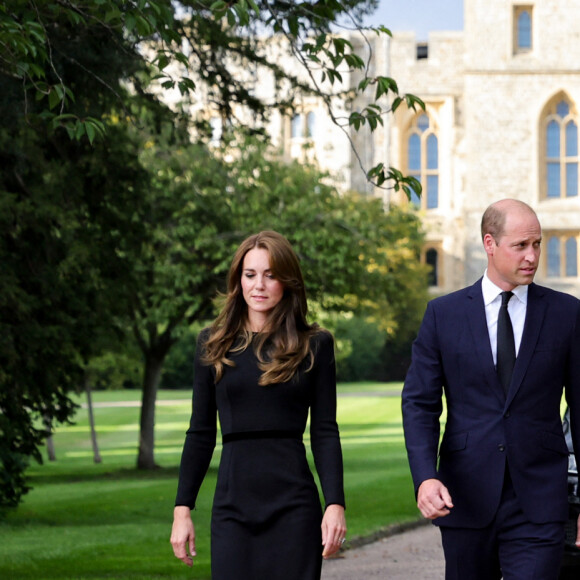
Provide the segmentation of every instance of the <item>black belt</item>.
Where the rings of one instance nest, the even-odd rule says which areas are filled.
[[[257,439],[265,439],[269,438],[274,439],[288,439],[286,438],[302,440],[303,435],[301,431],[289,430],[262,430],[260,431],[253,431],[229,433],[222,436],[222,443],[224,444],[235,441]]]

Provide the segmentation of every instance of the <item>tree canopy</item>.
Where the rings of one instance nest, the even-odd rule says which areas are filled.
[[[405,323],[395,295],[400,284],[421,284],[422,275],[415,258],[420,237],[416,219],[396,210],[385,214],[378,201],[337,195],[315,168],[281,164],[264,144],[238,133],[232,103],[239,103],[259,117],[273,107],[290,108],[300,91],[310,91],[330,100],[343,67],[365,68],[348,43],[338,41],[331,28],[349,14],[360,15],[374,6],[374,1],[234,2],[196,2],[92,0],[62,2],[9,0],[0,6],[0,116],[0,262],[0,507],[16,506],[27,489],[24,473],[30,456],[40,459],[39,447],[46,434],[43,424],[71,420],[75,412],[69,394],[81,388],[89,360],[132,336],[145,359],[139,467],[153,467],[153,415],[159,375],[164,358],[187,324],[208,317],[232,251],[242,237],[258,229],[274,228],[286,233],[301,254],[312,294],[327,307],[371,310],[391,330]],[[201,91],[221,110],[229,128],[218,151],[201,137],[206,119],[191,117],[189,108],[168,107],[163,98],[170,89],[182,96]],[[316,69],[320,82],[304,82],[304,75],[280,68],[262,52],[262,37],[272,32],[281,33],[310,78]],[[269,69],[280,82],[275,101],[259,101],[251,89],[251,81],[231,72],[247,61]],[[411,106],[418,102],[411,96],[399,96],[394,80],[365,77],[360,90],[374,88],[376,100],[391,95],[386,111],[406,99]],[[385,111],[377,104],[348,122],[379,125]],[[381,167],[373,173],[380,184],[389,174]],[[402,176],[397,187],[413,184]]]
[[[247,124],[247,120],[236,115],[236,107],[248,108],[253,129],[274,109],[285,111],[292,110],[298,95],[308,93],[316,95],[326,103],[330,115],[337,125],[358,129],[367,124],[373,131],[384,124],[384,116],[404,103],[410,107],[425,107],[415,95],[401,94],[394,78],[372,75],[369,67],[370,51],[360,55],[349,38],[338,33],[343,30],[367,34],[391,34],[384,26],[362,29],[362,17],[376,9],[377,0],[304,0],[300,2],[243,0],[232,2],[208,0],[131,0],[87,0],[76,2],[10,0],[0,7],[0,75],[16,82],[22,92],[21,104],[26,117],[48,123],[52,130],[65,129],[72,138],[88,138],[91,142],[105,131],[109,120],[96,109],[92,99],[79,99],[78,74],[101,94],[105,88],[114,96],[126,115],[133,114],[122,99],[127,87],[156,99],[160,93],[151,90],[151,79],[165,90],[176,90],[185,103],[188,96],[205,93],[205,103],[212,103],[226,123]],[[417,180],[380,163],[368,169],[368,176],[378,187],[385,184],[410,194],[410,189],[420,192],[421,186]],[[362,110],[353,110],[346,119],[337,119],[332,106],[333,96],[351,100],[366,93]],[[265,70],[275,79],[275,94],[262,97],[254,90],[256,80]],[[280,58],[279,52],[266,50],[265,39],[273,35],[283,40],[284,52],[292,58]],[[354,70],[361,76],[356,88],[342,86],[343,75]],[[112,70],[102,71],[98,62],[107,62]],[[283,66],[282,62],[294,62],[293,66]]]

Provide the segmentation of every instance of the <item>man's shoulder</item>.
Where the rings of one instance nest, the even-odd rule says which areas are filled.
[[[472,298],[475,296],[482,296],[481,287],[481,280],[479,280],[474,284],[441,296],[432,299],[429,303],[434,308],[443,307],[441,308],[450,307],[456,307],[459,303],[463,302],[468,298]]]
[[[531,283],[529,289],[529,296],[534,297],[541,297],[546,299],[550,302],[556,302],[576,308],[580,307],[580,300],[576,297],[568,293],[534,283]]]

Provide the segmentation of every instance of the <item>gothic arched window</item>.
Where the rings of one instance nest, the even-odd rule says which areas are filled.
[[[578,152],[579,146],[578,123],[574,110],[564,98],[557,101],[547,108],[543,123],[545,144],[542,164],[545,168],[545,179],[543,184],[544,198],[549,199],[578,197],[579,183],[578,167],[579,159]]]
[[[408,131],[407,144],[407,155],[408,175],[414,177],[421,183],[422,193],[420,198],[413,192],[411,198],[412,203],[424,209],[434,209],[439,207],[439,171],[438,138],[435,132],[432,122],[427,114],[422,114],[415,118]]]
[[[523,9],[519,14],[517,18],[518,48],[523,49],[531,49],[532,45],[532,28],[531,11],[527,9]]]
[[[529,53],[533,48],[533,6],[518,5],[514,6],[513,19],[513,50],[514,54],[525,53]]]

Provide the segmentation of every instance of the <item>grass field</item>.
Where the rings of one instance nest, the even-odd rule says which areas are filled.
[[[209,579],[209,528],[211,504],[220,452],[218,445],[208,476],[202,488],[195,513],[198,555],[192,571],[173,557],[169,539],[179,459],[190,411],[190,393],[186,391],[167,391],[159,393],[156,420],[156,460],[162,467],[154,472],[139,472],[135,470],[140,393],[133,391],[98,392],[93,395],[99,445],[103,461],[99,464],[93,463],[86,409],[79,410],[74,426],[60,426],[54,437],[57,461],[29,467],[30,482],[34,489],[0,527],[0,578],[6,580],[47,579]],[[400,384],[369,384],[341,384],[338,416],[344,453],[349,538],[367,536],[394,524],[418,519],[404,447],[400,413]]]

